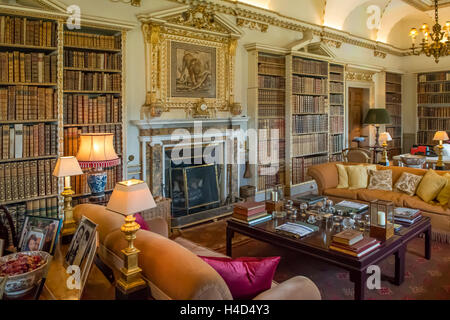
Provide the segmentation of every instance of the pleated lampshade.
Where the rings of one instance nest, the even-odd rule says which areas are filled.
[[[88,133],[80,135],[80,140],[79,149],[76,157],[82,169],[83,168],[105,168],[115,166],[120,164],[120,159],[114,149],[113,140],[115,136],[111,133]]]

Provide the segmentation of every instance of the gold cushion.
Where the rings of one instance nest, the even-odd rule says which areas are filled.
[[[381,171],[368,170],[369,178],[369,182],[368,189],[375,190],[379,190],[392,191],[392,170],[379,170]]]
[[[417,189],[416,194],[425,202],[429,203],[436,198],[439,193],[446,184],[447,183],[447,179],[437,174],[434,170],[430,169],[425,175],[421,181]]]
[[[349,187],[348,182],[348,176],[345,165],[340,164],[336,164],[336,165],[338,172],[338,184],[336,188],[341,189],[347,188]]]
[[[367,188],[368,184],[368,170],[375,170],[376,172],[376,165],[365,166],[363,165],[357,165],[355,166],[347,166],[346,169],[348,176],[348,181],[349,189],[356,189]]]
[[[400,191],[405,193],[411,196],[414,196],[417,188],[422,178],[422,176],[415,175],[404,171],[398,180],[395,185],[395,191]]]
[[[443,177],[446,179],[446,183],[445,185],[439,193],[436,199],[442,206],[444,206],[448,204],[450,200],[450,173],[446,173]]]

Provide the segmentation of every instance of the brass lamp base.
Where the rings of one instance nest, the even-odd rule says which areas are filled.
[[[435,169],[436,170],[442,171],[445,170],[445,166],[443,162],[443,154],[442,156],[443,145],[440,143],[438,146],[438,159],[436,164]]]
[[[138,255],[140,251],[136,248],[134,246],[133,242],[136,237],[136,233],[140,228],[139,224],[135,222],[135,218],[130,215],[125,218],[125,224],[121,226],[121,231],[125,234],[125,238],[128,242],[128,247],[122,250],[124,257],[124,266],[120,269],[121,275],[116,284],[116,298],[125,299],[137,292],[140,292],[139,297],[143,297],[143,291],[147,292],[147,284],[141,277],[141,273],[142,269],[138,267]]]
[[[382,148],[383,146],[383,153],[381,161],[379,164],[385,166],[389,166],[389,160],[387,150],[387,143],[383,143]]]
[[[64,237],[69,236],[74,234],[76,230],[76,223],[73,217],[72,196],[76,193],[69,187],[65,187],[63,192],[61,194],[64,198],[64,217],[63,226],[61,231],[61,235]]]

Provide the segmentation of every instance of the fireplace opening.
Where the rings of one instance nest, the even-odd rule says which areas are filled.
[[[172,200],[172,217],[175,218],[189,215],[220,207],[220,189],[219,185],[220,177],[220,170],[219,165],[206,163],[201,156],[185,158],[181,156],[178,160],[191,160],[189,161],[183,161],[180,163],[172,160],[168,160],[169,164],[166,174],[167,179],[166,190]],[[166,159],[171,159],[169,149],[166,154]],[[203,154],[201,153],[195,153],[193,148],[191,155]]]

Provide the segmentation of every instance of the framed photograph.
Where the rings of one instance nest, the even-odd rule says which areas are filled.
[[[77,229],[73,237],[66,255],[64,261],[65,266],[76,265],[80,267],[81,274],[84,270],[81,268],[87,256],[92,243],[95,239],[97,225],[87,218],[83,216]]]
[[[191,98],[217,98],[216,87],[216,49],[217,48],[173,41],[171,42],[170,85],[170,97]]]
[[[41,250],[53,254],[62,224],[62,220],[60,219],[26,215],[18,246],[21,251],[34,251]]]

